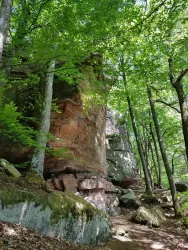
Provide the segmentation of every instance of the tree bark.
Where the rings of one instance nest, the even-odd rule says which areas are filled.
[[[169,63],[170,81],[173,88],[175,88],[178,98],[181,114],[182,127],[184,139],[185,146],[187,159],[188,161],[188,109],[185,95],[182,82],[183,77],[188,73],[188,68],[187,68],[180,73],[176,80],[174,80],[173,71],[173,62],[171,58],[170,57],[168,61]]]
[[[0,61],[2,60],[2,56],[4,45],[5,39],[7,34],[10,21],[10,18],[12,10],[13,0],[2,0],[0,14]]]
[[[159,175],[157,166],[154,154],[154,152],[153,147],[151,142],[150,147],[152,160],[155,172],[157,180],[157,185],[159,189],[160,187],[158,182],[159,180]]]
[[[54,74],[55,66],[55,60],[54,60],[50,62],[46,78],[45,95],[41,120],[40,129],[40,135],[37,139],[37,141],[39,145],[39,149],[35,149],[32,159],[31,166],[34,171],[41,176],[43,176],[44,161],[45,155],[45,149],[47,141],[47,133],[49,132],[50,124],[51,105],[52,101],[53,87]]]
[[[123,83],[125,88],[125,93],[127,100],[128,104],[129,112],[131,119],[133,129],[136,141],[139,154],[143,170],[144,174],[146,189],[146,193],[148,194],[152,194],[152,189],[150,183],[149,174],[148,172],[145,158],[141,141],[140,140],[139,134],[137,128],[134,113],[132,107],[131,100],[127,90],[127,84],[126,75],[124,69],[125,63],[123,57],[121,57],[120,69],[122,72]]]
[[[142,148],[141,142],[140,141],[139,136],[136,125],[135,118],[132,107],[130,98],[128,94],[127,95],[127,99],[129,110],[130,115],[133,129],[135,136],[138,150],[142,165],[144,174],[145,181],[146,187],[146,193],[151,194],[152,194],[152,189],[150,183],[149,173],[148,172],[146,163],[144,154]]]
[[[160,158],[158,150],[158,148],[155,136],[152,128],[152,124],[150,122],[150,131],[152,138],[152,139],[154,146],[156,156],[158,168],[158,187],[161,188],[162,188],[162,174],[161,167]]]
[[[181,111],[181,115],[182,127],[184,139],[185,146],[187,158],[188,158],[188,110],[185,96],[182,84],[179,82],[178,84],[174,85],[174,87],[176,91],[178,97],[180,109]]]
[[[143,150],[145,158],[146,164],[147,169],[150,181],[151,188],[153,189],[154,187],[154,181],[153,179],[151,167],[149,163],[149,139],[147,135],[147,129],[145,125],[146,124],[142,124],[144,144],[144,150]]]
[[[148,85],[147,88],[148,96],[152,114],[153,119],[157,136],[158,141],[161,153],[165,168],[168,179],[169,184],[172,198],[173,202],[174,212],[175,212],[175,216],[179,216],[180,214],[179,209],[179,205],[176,194],[176,190],[174,181],[170,166],[166,152],[166,151],[163,139],[161,133],[156,111],[154,103],[152,96],[151,90]]]

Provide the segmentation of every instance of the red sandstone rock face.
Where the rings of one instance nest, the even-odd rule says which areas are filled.
[[[58,107],[59,113],[52,111],[51,116],[51,127],[50,132],[55,135],[56,139],[50,142],[49,146],[55,149],[65,148],[69,149],[68,153],[68,157],[62,157],[57,160],[57,157],[51,157],[47,156],[45,160],[45,173],[57,173],[66,170],[73,170],[76,172],[80,172],[84,171],[102,173],[106,175],[106,162],[105,135],[106,113],[106,108],[97,107],[93,108],[87,113],[84,111],[82,102],[79,95],[77,95],[72,99],[68,99],[68,98],[58,101]]]

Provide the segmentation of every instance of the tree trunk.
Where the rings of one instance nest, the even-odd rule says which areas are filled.
[[[2,0],[0,14],[0,61],[2,60],[2,56],[4,45],[5,40],[8,30],[12,8],[13,0]]]
[[[141,161],[144,174],[146,189],[146,193],[148,194],[152,194],[152,189],[150,183],[149,174],[148,172],[146,163],[144,154],[142,145],[140,140],[139,135],[136,124],[135,119],[134,113],[132,107],[130,98],[128,94],[126,86],[127,86],[126,76],[124,70],[124,61],[122,57],[121,65],[120,65],[122,69],[123,77],[123,81],[125,89],[127,101],[128,103],[129,112],[131,119],[133,129],[136,140],[138,150],[140,158]]]
[[[44,163],[45,153],[45,149],[47,141],[47,133],[49,132],[50,124],[51,105],[52,101],[53,88],[53,84],[55,65],[55,60],[51,61],[49,66],[46,78],[45,95],[41,120],[40,129],[40,135],[37,139],[40,148],[35,150],[33,155],[31,165],[33,170],[42,176],[43,174]]]
[[[175,89],[178,97],[180,109],[181,111],[181,115],[182,127],[184,139],[185,146],[187,158],[188,158],[188,110],[185,96],[182,84],[180,82],[172,87],[176,88]]]
[[[148,143],[147,150],[147,155],[146,162],[148,170],[150,181],[150,183],[153,190],[154,188],[154,178],[153,178],[151,165],[149,159],[149,148],[150,150],[149,145]]]
[[[153,190],[154,187],[154,183],[152,173],[151,167],[149,163],[149,140],[147,134],[147,130],[145,124],[142,124],[144,144],[144,150],[143,150],[145,158],[146,164],[147,169],[150,181],[150,184]]]
[[[120,68],[122,71],[123,82],[125,89],[126,96],[128,104],[129,112],[131,119],[133,129],[136,140],[138,150],[140,158],[141,161],[144,174],[146,189],[146,193],[148,194],[152,194],[152,189],[150,183],[149,175],[148,173],[145,159],[142,145],[140,139],[136,124],[135,119],[134,113],[132,107],[131,102],[127,89],[127,84],[126,77],[124,69],[125,64],[124,61],[123,57],[122,56],[121,61]]]
[[[157,185],[160,189],[158,182],[159,178],[159,176],[158,170],[155,158],[152,144],[150,144],[151,155],[154,168],[157,180]]]
[[[162,172],[161,167],[160,158],[158,150],[158,148],[155,136],[152,128],[152,124],[150,122],[150,131],[152,138],[154,146],[156,156],[158,168],[158,187],[161,188],[162,188]]]
[[[148,172],[146,163],[144,155],[142,148],[142,146],[140,141],[139,136],[136,125],[135,118],[132,107],[130,98],[128,94],[127,95],[127,99],[129,110],[130,115],[133,129],[135,136],[137,144],[137,146],[138,150],[142,165],[144,174],[145,181],[146,187],[146,193],[151,194],[152,194],[152,189],[150,183],[149,174]]]
[[[174,87],[176,91],[178,98],[180,108],[181,112],[182,127],[184,139],[185,146],[187,159],[188,161],[188,109],[185,95],[183,87],[182,82],[183,77],[188,73],[188,68],[187,68],[180,73],[176,80],[174,80],[173,71],[173,62],[172,58],[169,58],[168,60],[169,64],[169,68],[170,80],[172,87]]]
[[[162,136],[160,131],[160,127],[158,122],[157,113],[155,109],[154,100],[153,102],[151,90],[148,85],[147,88],[148,96],[152,114],[153,119],[157,136],[158,141],[161,153],[165,168],[168,179],[169,184],[171,192],[172,200],[173,200],[173,204],[175,215],[175,216],[179,216],[180,215],[179,208],[179,204],[176,195],[176,190],[174,181],[170,166],[166,152],[165,147]]]

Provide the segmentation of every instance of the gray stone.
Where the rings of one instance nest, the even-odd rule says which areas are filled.
[[[121,115],[114,111],[107,110],[107,115],[106,136],[106,146],[107,150],[106,153],[108,168],[108,174],[111,179],[116,181],[120,181],[120,182],[125,178],[134,177],[136,174],[136,163],[133,156],[130,146],[128,142],[127,134],[125,128],[122,126],[118,125],[118,119],[119,119]]]
[[[133,213],[131,220],[134,222],[141,224],[148,225],[150,225],[154,227],[160,227],[160,226],[166,219],[162,209],[158,206],[155,206],[151,208],[147,208],[143,206],[139,208],[138,209],[138,210]]]
[[[86,190],[103,189],[107,192],[117,192],[117,190],[115,186],[110,182],[105,179],[100,179],[94,178],[96,179],[85,179],[81,181],[80,180],[79,186],[79,190]]]
[[[106,201],[107,201],[107,197],[104,191],[100,190],[102,191],[94,192],[92,192],[86,196],[85,196],[84,200],[85,200],[90,203],[94,205],[95,207],[104,212],[108,211],[107,210]]]
[[[5,205],[5,197],[2,195],[5,195],[4,191],[0,191],[0,221],[1,221],[19,224],[26,226],[31,229],[35,230],[45,235],[58,238],[67,240],[75,243],[86,244],[100,244],[104,242],[110,233],[110,225],[109,218],[98,210],[80,198],[76,197],[73,195],[64,199],[65,195],[61,195],[59,191],[54,191],[54,193],[50,195],[51,198],[54,194],[59,201],[57,205],[62,208],[62,214],[58,214],[58,217],[54,218],[54,212],[50,205],[48,207],[48,198],[45,202],[45,205],[37,199],[38,195],[32,196],[30,197],[34,200],[30,201],[21,196],[19,191],[19,201],[17,195],[13,195],[11,199],[11,204]],[[72,205],[69,209],[69,201]],[[28,195],[23,190],[23,194]],[[53,201],[57,203],[57,200]]]
[[[124,206],[128,208],[132,207],[137,208],[142,205],[140,203],[137,199],[134,193],[131,189],[127,189],[127,190],[123,192],[127,192],[122,196],[120,197],[120,201],[122,202]]]
[[[82,194],[80,195],[85,196],[84,199],[85,200],[100,210],[113,216],[119,215],[121,211],[121,210],[119,207],[119,200],[115,193],[111,193],[106,194],[103,190],[98,191],[91,191],[88,193],[87,193],[84,195],[84,193],[80,193]]]
[[[119,206],[119,200],[116,194],[108,194],[107,197],[107,211],[110,215],[115,216],[119,215],[121,212],[121,210]]]
[[[110,214],[111,215],[119,215],[121,211],[119,207],[118,209],[119,201],[117,197],[118,190],[112,183],[105,179],[101,178],[97,179],[98,178],[92,178],[90,179],[85,179],[80,181],[79,183],[79,187],[80,193],[84,198],[85,200],[93,205],[102,211]]]

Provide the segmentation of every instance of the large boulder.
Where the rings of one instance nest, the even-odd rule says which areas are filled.
[[[120,197],[120,200],[123,205],[124,206],[128,208],[132,207],[137,208],[140,206],[141,206],[141,204],[137,198],[136,197],[134,193],[131,189],[127,189],[124,195]]]
[[[184,192],[188,190],[188,182],[186,181],[180,181],[175,183],[176,189],[176,190],[180,192]]]
[[[69,241],[84,244],[99,244],[104,242],[109,235],[110,231],[110,223],[108,217],[96,208],[81,198],[69,193],[65,193],[58,191],[50,191],[46,189],[44,184],[40,185],[26,181],[22,178],[16,180],[13,178],[0,174],[1,185],[0,190],[0,221],[9,222],[23,225],[40,232],[41,233],[48,236],[69,240]],[[41,185],[42,185],[43,189],[41,189]]]
[[[137,211],[134,212],[131,218],[132,221],[140,224],[144,224],[144,225],[148,224],[154,227],[160,227],[160,226],[166,219],[162,209],[158,206],[154,206],[149,208],[147,208],[143,206],[140,206]]]
[[[136,163],[132,152],[130,146],[126,130],[125,130],[124,126],[118,124],[118,120],[120,116],[117,112],[109,110],[107,110],[106,132],[106,147],[107,149],[106,154],[108,166],[108,174],[110,178],[114,181],[122,182],[125,178],[131,178],[135,177],[137,169],[136,168]]]

